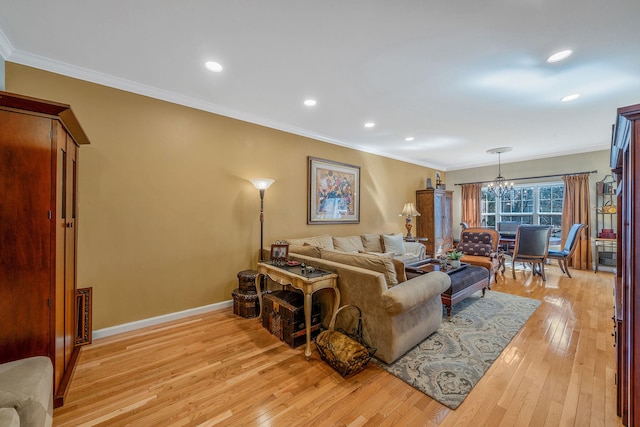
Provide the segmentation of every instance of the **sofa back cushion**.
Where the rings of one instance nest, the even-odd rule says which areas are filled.
[[[302,238],[286,239],[284,240],[290,245],[307,245],[319,247],[319,248],[332,250],[334,249],[332,236],[328,235],[320,235],[318,236],[306,237]]]
[[[375,252],[382,253],[383,251],[382,247],[380,234],[363,234],[361,238],[364,249],[364,251],[369,252]]]
[[[392,258],[361,253],[355,254],[323,249],[321,251],[321,258],[326,260],[362,268],[373,271],[383,273],[385,277],[388,287],[396,286],[399,283],[397,277],[396,270]]]
[[[360,236],[346,236],[342,237],[333,237],[333,242],[334,250],[339,251],[345,252],[356,253],[362,252],[365,250]]]
[[[312,246],[307,244],[303,245],[289,245],[289,253],[294,253],[311,257],[317,258],[321,258],[320,248],[316,246]]]
[[[391,252],[395,255],[405,255],[406,251],[402,234],[393,234],[389,235],[385,234],[381,236],[383,245],[383,252]]]

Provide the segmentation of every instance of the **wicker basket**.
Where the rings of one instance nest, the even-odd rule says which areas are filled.
[[[316,337],[314,341],[321,358],[344,377],[363,370],[375,353],[376,349],[369,346],[362,340],[362,315],[361,311],[357,306],[351,305],[345,305],[338,309],[332,319],[328,330],[323,331]],[[358,319],[356,331],[348,333],[341,329],[335,330],[335,321],[337,316],[341,310],[348,307],[352,307],[358,310]]]

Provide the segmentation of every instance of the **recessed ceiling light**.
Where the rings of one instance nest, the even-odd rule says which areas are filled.
[[[375,124],[374,122],[368,122],[364,124],[364,127],[367,128],[372,128],[376,125]]]
[[[209,70],[213,72],[221,72],[223,69],[222,65],[216,62],[212,61],[209,61],[205,63],[205,67]]]
[[[552,55],[547,58],[547,62],[552,63],[561,61],[565,59],[571,55],[573,53],[572,50],[563,50]]]
[[[405,141],[409,142],[414,140],[414,137],[409,137],[405,138]]]
[[[562,98],[561,99],[562,102],[566,102],[574,100],[580,97],[580,94],[570,94],[572,95],[568,95]]]
[[[314,106],[317,104],[316,100],[312,99],[308,99],[304,101],[304,105],[309,107]]]

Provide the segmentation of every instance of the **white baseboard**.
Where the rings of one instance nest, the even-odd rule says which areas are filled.
[[[194,308],[141,320],[93,331],[92,335],[92,339],[98,339],[121,333],[128,332],[146,327],[155,325],[191,316],[227,308],[233,306],[233,300],[229,300],[222,302]]]

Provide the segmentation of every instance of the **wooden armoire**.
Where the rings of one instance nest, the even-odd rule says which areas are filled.
[[[640,426],[640,408],[637,404],[640,400],[640,286],[636,274],[640,265],[640,250],[636,250],[640,241],[640,192],[638,188],[640,181],[640,104],[618,109],[611,150],[611,165],[613,174],[617,182],[617,260],[615,280],[615,312],[614,316],[617,357],[617,373],[616,378],[618,415],[622,417],[623,425]]]
[[[76,304],[76,256],[78,221],[78,144],[89,144],[88,140],[69,106],[0,91],[0,363],[32,356],[48,356],[54,365],[54,406],[61,406],[78,356],[79,348],[75,345],[76,329],[78,324]]]
[[[452,191],[437,189],[416,190],[416,208],[420,215],[416,219],[416,225],[415,236],[429,239],[425,242],[426,250],[427,257],[435,257],[439,248],[446,252],[453,247],[452,208]]]

